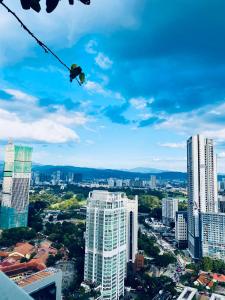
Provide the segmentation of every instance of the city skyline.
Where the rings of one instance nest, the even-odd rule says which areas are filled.
[[[10,15],[0,10],[2,25],[7,27],[7,32],[0,37],[1,50],[0,55],[0,126],[6,129],[0,133],[1,146],[11,136],[17,144],[22,143],[34,147],[34,162],[46,164],[56,164],[60,161],[65,165],[118,169],[125,168],[146,167],[185,172],[186,164],[185,142],[188,136],[198,133],[215,139],[218,156],[218,172],[225,172],[224,127],[224,102],[223,67],[224,55],[221,44],[220,31],[225,21],[221,12],[222,1],[217,1],[213,4],[209,1],[201,1],[194,3],[187,1],[180,3],[166,4],[161,1],[149,4],[147,0],[140,6],[136,0],[128,5],[128,1],[110,1],[106,7],[103,0],[97,0],[87,9],[78,2],[72,7],[59,3],[59,8],[49,16],[43,11],[38,15],[31,11],[27,13],[17,3],[9,3],[12,7],[37,36],[53,48],[68,64],[79,63],[87,73],[87,82],[82,89],[75,82],[71,85],[67,74],[63,68],[32,41]],[[174,27],[173,19],[178,19],[181,14],[184,18],[179,23],[179,27]],[[79,17],[75,20],[73,18],[75,11]],[[134,46],[133,41],[138,35],[138,40]],[[63,26],[57,28],[59,19]],[[4,160],[1,147],[0,159]],[[17,44],[16,48],[11,47],[12,42]],[[198,11],[206,12],[199,17]],[[188,23],[191,15],[192,26]]]

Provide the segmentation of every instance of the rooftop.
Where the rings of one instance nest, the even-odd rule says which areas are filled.
[[[23,278],[18,281],[17,280],[17,284],[21,287],[23,287],[33,283],[37,281],[41,280],[46,277],[51,276],[58,272],[56,269],[50,268],[48,268],[43,270],[26,277]]]

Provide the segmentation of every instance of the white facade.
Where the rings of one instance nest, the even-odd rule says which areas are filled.
[[[216,156],[214,152],[213,140],[205,138],[201,135],[197,135],[189,138],[187,142],[187,163],[188,185],[188,246],[190,254],[194,258],[199,258],[201,255],[200,226],[200,213],[211,212],[218,212],[217,183]]]
[[[135,261],[136,254],[138,253],[138,197],[136,196],[134,200],[128,199],[127,199],[126,203],[127,223],[127,262],[131,262],[134,263]]]
[[[101,292],[103,300],[117,300],[119,297],[124,295],[124,279],[126,275],[127,236],[126,238],[127,224],[126,206],[127,198],[124,193],[114,193],[106,191],[94,191],[89,194],[87,205],[86,231],[85,240],[85,261],[84,280],[89,283],[94,283],[101,286]]]
[[[187,235],[188,231],[187,226],[188,226],[187,221],[187,212],[182,212],[176,212],[175,229],[175,237],[176,241],[178,244],[178,246],[182,246],[182,243],[184,246],[187,242]]]
[[[162,201],[162,220],[165,225],[169,226],[171,222],[175,222],[175,219],[176,213],[178,210],[178,199],[174,198],[163,198]]]

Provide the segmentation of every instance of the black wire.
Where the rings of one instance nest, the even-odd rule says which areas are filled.
[[[50,53],[66,68],[70,71],[72,70],[55,54],[47,45],[46,45],[35,36],[27,27],[16,14],[16,13],[11,10],[7,5],[3,3],[3,0],[0,0],[0,3],[3,7],[7,9],[7,11],[13,15],[21,25],[22,28],[26,31],[27,31],[29,35],[35,39],[39,46],[41,46],[45,52],[46,53]],[[81,84],[77,78],[75,78],[77,81],[80,86]]]

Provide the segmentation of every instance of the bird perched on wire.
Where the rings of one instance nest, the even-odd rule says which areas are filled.
[[[27,10],[31,8],[37,12],[39,13],[41,11],[41,7],[40,2],[42,0],[20,0],[23,9]],[[49,14],[50,13],[55,10],[60,0],[46,0],[46,10]],[[89,0],[77,0],[79,1],[86,5],[90,5],[91,1]],[[74,0],[68,0],[70,5],[72,5],[74,4]]]

